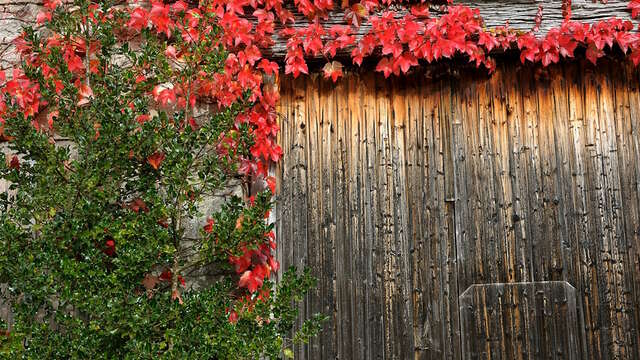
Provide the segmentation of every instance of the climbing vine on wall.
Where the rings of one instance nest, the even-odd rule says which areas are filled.
[[[491,55],[492,51],[518,50],[523,63],[540,63],[544,66],[558,62],[562,58],[572,58],[577,47],[584,47],[587,60],[595,64],[598,58],[604,56],[606,49],[616,46],[637,65],[640,61],[640,39],[631,21],[615,18],[590,24],[571,20],[571,5],[568,0],[563,3],[564,20],[559,27],[551,29],[542,37],[537,34],[543,15],[541,6],[534,21],[536,25],[529,32],[517,31],[509,28],[508,24],[490,29],[485,28],[483,19],[478,10],[465,6],[449,4],[444,15],[437,17],[431,16],[428,3],[403,4],[399,1],[366,0],[355,4],[343,5],[346,25],[323,26],[323,21],[337,5],[330,1],[295,1],[299,12],[310,18],[309,27],[299,29],[285,26],[293,21],[292,14],[280,3],[275,2],[265,6],[272,9],[275,16],[265,15],[264,9],[257,10],[258,24],[271,24],[264,27],[273,30],[274,17],[279,19],[285,27],[279,35],[287,39],[287,47],[285,73],[295,76],[308,73],[306,58],[326,57],[327,61],[323,69],[325,76],[335,81],[341,76],[344,63],[333,59],[340,50],[349,50],[352,64],[361,65],[365,57],[380,57],[376,69],[387,77],[392,74],[406,73],[412,68],[420,65],[420,61],[427,63],[460,55],[477,66],[484,66],[491,73],[495,68],[495,61]],[[628,5],[632,17],[636,18],[640,11],[640,2],[633,0]],[[360,38],[356,31],[364,24],[370,25],[370,30]]]
[[[325,0],[203,0],[198,3],[150,1],[131,4],[81,1],[68,5],[59,0],[46,0],[37,22],[49,31],[42,33],[29,28],[14,42],[23,62],[7,74],[0,72],[0,139],[7,141],[14,152],[0,168],[2,178],[16,184],[17,197],[5,193],[0,234],[8,250],[1,260],[3,281],[14,282],[15,296],[29,295],[32,306],[17,312],[23,339],[44,335],[43,348],[56,341],[68,352],[75,351],[61,340],[74,332],[50,333],[29,320],[55,294],[71,305],[80,300],[68,290],[75,281],[90,287],[84,272],[97,270],[85,266],[86,261],[100,268],[101,282],[128,294],[117,306],[127,323],[85,315],[96,337],[85,337],[86,346],[97,346],[105,339],[117,338],[112,355],[131,351],[172,354],[194,350],[192,344],[178,341],[176,322],[188,320],[193,326],[180,329],[210,332],[205,340],[219,345],[232,336],[241,340],[207,356],[227,357],[277,353],[287,345],[285,336],[296,315],[285,306],[311,286],[310,278],[288,275],[289,283],[277,289],[269,279],[280,267],[274,257],[276,241],[271,225],[266,222],[277,185],[268,168],[283,156],[276,141],[278,89],[275,85],[280,70],[295,77],[309,73],[309,59],[323,59],[323,76],[337,82],[346,66],[361,66],[366,58],[376,59],[375,70],[387,76],[407,73],[422,64],[455,58],[495,71],[494,52],[518,50],[522,63],[549,65],[574,56],[579,47],[593,64],[609,50],[617,48],[636,65],[640,62],[640,38],[632,21],[614,18],[589,25],[572,20],[570,2],[564,1],[562,24],[540,36],[538,32],[544,14],[540,8],[530,32],[516,31],[505,25],[487,30],[478,10],[455,4],[441,4],[445,14],[433,17],[429,3],[386,0],[341,1]],[[194,262],[179,254],[184,234],[182,219],[197,219],[196,203],[234,178],[242,179],[244,198],[233,200],[200,224],[198,261]],[[191,268],[203,265],[202,260],[224,262],[228,269],[223,299],[186,290]],[[132,301],[153,300],[145,315],[171,312],[171,321],[159,320],[147,334],[132,319],[143,314],[127,313]],[[69,151],[56,150],[52,143],[55,135],[64,135],[75,141],[85,162],[74,161]],[[283,66],[265,57],[277,36],[287,40]],[[201,322],[202,303],[218,306],[226,324]],[[83,197],[91,214],[79,223],[77,202]],[[331,12],[342,12],[346,25],[326,25]],[[212,118],[204,122],[198,112],[203,103],[214,109]],[[29,238],[60,256],[38,258],[37,246]],[[56,323],[79,329],[78,317],[62,317]],[[94,160],[104,161],[96,173],[89,174],[82,169]],[[27,271],[38,274],[28,288],[11,276],[35,276]],[[106,309],[95,298],[79,313]],[[628,4],[632,19],[640,15],[640,1],[633,0]],[[295,12],[307,18],[308,26],[294,28]],[[252,194],[249,183],[263,182],[266,190]],[[151,339],[146,345],[132,340],[143,334]],[[66,279],[54,287],[51,273]],[[67,189],[53,191],[46,179]],[[253,331],[273,341],[268,343],[254,336]],[[97,144],[113,151],[108,153],[97,150]],[[304,335],[315,333],[309,324]],[[85,236],[81,247],[76,234]],[[124,181],[111,181],[116,174]],[[16,204],[29,211],[16,211]],[[29,254],[34,257],[13,262]],[[366,24],[368,32],[358,32]]]
[[[252,359],[285,355],[294,341],[304,341],[317,332],[322,315],[315,316],[292,336],[290,331],[297,318],[296,304],[314,283],[308,271],[288,269],[276,285],[271,276],[281,269],[274,256],[276,245],[273,227],[268,221],[276,180],[268,173],[270,163],[277,162],[283,153],[275,142],[277,89],[263,80],[277,72],[277,65],[261,57],[246,21],[225,29],[224,14],[235,13],[230,3],[206,1],[194,7],[182,2],[167,4],[157,2],[131,7],[120,2],[104,2],[47,0],[38,18],[40,28],[28,28],[13,42],[22,60],[12,71],[0,73],[0,135],[10,154],[0,164],[0,179],[10,185],[0,196],[0,283],[7,284],[14,320],[7,336],[8,324],[1,324],[0,353],[1,358],[177,358]],[[207,203],[222,197],[214,206]]]

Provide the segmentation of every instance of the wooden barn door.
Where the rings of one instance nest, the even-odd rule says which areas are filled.
[[[350,74],[335,85],[316,76],[280,79],[281,138],[285,156],[278,169],[277,214],[278,255],[283,266],[309,266],[320,281],[301,307],[302,316],[320,312],[330,316],[322,334],[308,345],[296,349],[296,359],[455,359],[480,358],[567,359],[568,345],[559,340],[573,335],[579,359],[639,359],[638,334],[640,307],[640,101],[638,73],[626,67],[602,62],[598,68],[583,64],[558,66],[544,73],[510,63],[502,65],[490,79],[480,71],[434,79],[420,75],[399,79],[385,79],[372,73]],[[472,300],[474,308],[473,326],[462,326],[459,297],[474,284],[524,283],[545,281],[566,282],[571,291],[543,297],[539,291],[480,291]],[[474,356],[462,350],[463,338],[474,337]],[[559,315],[567,313],[572,299],[577,317],[569,322]]]

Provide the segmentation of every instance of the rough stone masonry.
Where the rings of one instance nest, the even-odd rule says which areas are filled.
[[[0,0],[0,69],[4,70],[8,69],[17,62],[17,58],[14,47],[11,43],[20,33],[23,27],[30,25],[35,24],[35,20],[40,8],[42,5],[42,1],[26,0]]]

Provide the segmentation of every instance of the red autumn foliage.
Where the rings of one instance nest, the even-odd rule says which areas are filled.
[[[341,63],[337,61],[333,61],[331,62],[326,64],[323,69],[325,79],[331,79],[335,82],[340,77],[343,75],[342,68],[343,67]]]
[[[158,277],[159,280],[168,282],[172,280],[173,275],[170,269],[165,269]],[[177,279],[180,284],[184,287],[186,286],[186,283],[184,278],[180,275],[178,275]]]
[[[146,204],[143,200],[139,198],[136,198],[130,202],[128,206],[131,210],[137,213],[141,211],[145,213],[149,211],[149,209]]]
[[[153,168],[153,169],[158,170],[160,167],[166,156],[163,152],[157,151],[150,155],[147,159],[148,164]]]
[[[113,239],[109,239],[107,240],[106,241],[103,250],[102,250],[104,254],[110,257],[114,257],[116,253],[116,245],[114,240]]]
[[[215,223],[215,221],[213,219],[209,218],[208,220],[207,218],[207,223],[203,228],[204,231],[209,234],[213,232],[213,226]]]
[[[15,154],[11,159],[8,164],[11,169],[19,170],[20,168],[20,163],[19,159]]]

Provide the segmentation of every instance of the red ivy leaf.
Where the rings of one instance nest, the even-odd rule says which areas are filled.
[[[108,239],[105,243],[105,248],[102,250],[104,254],[111,257],[115,256],[116,249],[115,248],[115,241],[112,239]]]
[[[266,59],[262,59],[258,65],[258,68],[264,71],[266,75],[270,75],[277,72],[279,68],[278,64],[275,62],[270,61]]]
[[[188,4],[183,1],[180,0],[171,5],[171,11],[174,13],[178,13],[185,12],[188,8]]]
[[[331,78],[334,83],[343,75],[343,70],[342,72],[343,64],[337,61],[333,61],[328,63],[323,67],[324,76],[325,80]]]
[[[170,8],[169,5],[165,5],[162,1],[152,1],[152,8],[149,14],[149,18],[151,22],[155,27],[158,33],[165,33],[167,37],[171,37],[171,30],[173,26],[173,23],[169,16],[169,12]]]
[[[638,36],[635,34],[630,33],[626,31],[620,31],[616,33],[615,37],[616,41],[624,53],[626,54],[630,46],[634,45],[638,40]]]
[[[165,50],[164,54],[169,58],[174,59],[178,58],[177,57],[177,53],[175,48],[173,45],[169,45]]]
[[[628,9],[631,9],[632,12],[631,17],[635,19],[636,18],[637,18],[640,13],[640,1],[638,0],[631,0],[627,6]]]
[[[419,18],[430,18],[429,5],[430,4],[424,3],[421,4],[412,6],[411,9],[411,14]]]
[[[46,22],[51,21],[52,17],[52,12],[50,11],[42,11],[37,14],[36,21],[37,24],[41,24]]]
[[[189,125],[193,132],[197,130],[199,126],[195,119],[192,117],[190,117],[188,121]]]
[[[558,39],[559,50],[561,55],[565,57],[572,57],[574,56],[574,52],[577,47],[578,43],[570,36],[566,35],[561,35]]]
[[[145,213],[149,211],[149,210],[146,204],[140,197],[136,198],[129,204],[129,208],[136,213],[138,213],[141,211]]]
[[[229,312],[228,321],[232,324],[236,324],[238,320],[238,316],[237,312],[233,311],[231,311]]]
[[[592,64],[596,65],[597,61],[597,59],[603,56],[604,56],[604,52],[602,50],[598,49],[596,45],[592,43],[588,47],[586,53],[586,57]]]
[[[156,221],[158,225],[163,227],[164,228],[168,228],[168,224],[169,225],[166,218],[162,218]]]
[[[156,152],[151,155],[147,158],[147,162],[156,170],[158,170],[166,156],[165,155],[164,153],[156,151]]]
[[[271,268],[273,272],[277,272],[279,270],[280,266],[279,262],[272,257],[270,258],[269,259],[269,265]]]
[[[479,33],[479,37],[478,44],[484,46],[489,53],[491,50],[499,45],[499,43],[497,39],[493,34],[486,32],[483,31]]]
[[[276,178],[272,176],[270,176],[266,178],[266,181],[267,185],[271,191],[271,192],[275,194],[276,186]]]
[[[207,223],[203,228],[203,229],[206,233],[210,233],[209,234],[213,232],[213,227],[215,223],[215,222],[213,219],[209,218],[207,219]]]
[[[167,85],[156,85],[152,91],[152,93],[154,100],[160,103],[164,106],[166,106],[170,103],[174,103],[176,100],[176,96],[175,92],[172,88]]]
[[[260,285],[262,285],[262,281],[255,278],[250,270],[248,270],[244,272],[240,278],[238,285],[241,287],[246,287],[251,293],[255,292]]]
[[[20,168],[20,163],[19,159],[15,154],[8,163],[8,167],[12,169],[19,170]]]
[[[126,26],[134,30],[139,31],[148,25],[148,12],[143,8],[138,7],[133,10],[130,14],[130,18]]]
[[[267,269],[267,265],[256,265],[254,269],[245,271],[240,278],[238,285],[241,287],[245,287],[250,291],[248,292],[254,293],[257,289],[261,287],[265,278],[269,276],[270,269]]]
[[[178,300],[180,305],[184,305],[182,304],[184,303],[180,293],[178,289],[176,289],[172,291],[172,294],[171,299],[174,300]]]
[[[141,125],[150,120],[151,119],[151,115],[147,114],[141,114],[136,117],[136,121]]]
[[[391,61],[390,61],[388,57],[383,57],[379,62],[376,67],[375,71],[384,73],[385,78],[388,78],[393,71],[393,65]]]
[[[151,290],[155,287],[159,280],[159,278],[150,274],[146,274],[143,280],[142,279],[142,283],[146,290]]]
[[[368,11],[366,7],[360,3],[358,3],[353,5],[345,11],[345,15],[344,18],[347,23],[355,27],[359,27],[361,24],[364,17],[368,16]]]
[[[518,38],[517,43],[518,47],[521,51],[520,58],[522,63],[525,63],[526,59],[534,63],[539,52],[539,43],[535,36],[530,33],[528,33]]]
[[[403,54],[394,61],[394,68],[399,68],[403,73],[407,73],[409,69],[413,66],[417,66],[418,64],[416,57],[412,54],[408,52],[404,52]]]
[[[160,274],[159,279],[163,281],[170,281],[172,277],[172,274],[170,270],[168,269],[166,269]]]
[[[82,83],[78,85],[78,100],[77,105],[80,106],[88,104],[93,96],[94,95],[92,90],[89,86],[84,83]]]
[[[285,68],[285,74],[293,74],[294,78],[297,78],[301,73],[308,74],[308,67],[303,57],[302,50],[298,47],[294,49],[287,52]]]

